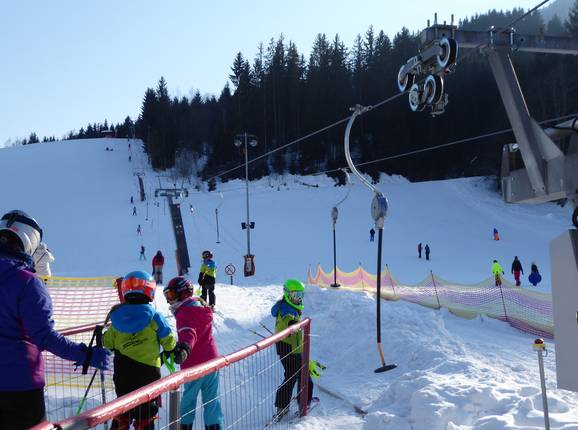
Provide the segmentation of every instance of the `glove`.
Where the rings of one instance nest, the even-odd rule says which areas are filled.
[[[179,342],[171,352],[174,354],[174,359],[175,363],[179,364],[179,365],[183,363],[187,358],[190,352],[190,348],[189,345],[183,342]]]
[[[82,353],[82,358],[75,362],[75,366],[83,366],[84,362],[88,359],[88,363],[90,367],[94,367],[101,370],[108,370],[110,367],[110,360],[111,352],[104,348],[100,347],[93,347],[89,348],[83,343],[81,343],[80,346]]]
[[[178,342],[173,350],[168,351],[164,351],[160,354],[164,356],[165,360],[169,360],[172,354],[175,364],[182,364],[187,358],[190,352],[190,348],[189,345],[183,342]]]

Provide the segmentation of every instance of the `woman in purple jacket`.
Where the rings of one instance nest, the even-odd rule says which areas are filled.
[[[42,239],[42,231],[34,219],[23,212],[17,210],[6,213],[0,220],[0,429],[27,429],[39,423],[45,418],[44,390],[44,365],[41,351],[46,350],[58,356],[81,365],[88,359],[91,366],[101,369],[108,368],[110,353],[102,348],[91,348],[91,355],[86,345],[71,342],[54,330],[51,299],[45,286],[34,273],[32,255]]]

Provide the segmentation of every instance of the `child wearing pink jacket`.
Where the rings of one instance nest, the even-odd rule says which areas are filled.
[[[178,341],[187,344],[190,349],[188,356],[181,365],[181,369],[189,368],[220,356],[212,333],[213,310],[199,299],[193,297],[193,285],[186,277],[179,276],[171,280],[163,292],[172,312],[175,317],[178,336]],[[195,417],[197,398],[200,390],[204,406],[204,418],[205,430],[220,430],[224,427],[219,395],[219,376],[217,371],[199,379],[185,384],[180,406],[181,416],[181,430],[192,430]]]

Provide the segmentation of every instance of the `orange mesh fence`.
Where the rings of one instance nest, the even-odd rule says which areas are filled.
[[[437,309],[442,307],[463,318],[472,318],[482,315],[501,320],[524,332],[548,338],[553,338],[553,319],[551,295],[518,287],[502,279],[502,286],[496,286],[493,277],[471,285],[450,282],[431,274],[415,285],[402,284],[395,279],[387,266],[381,275],[381,297],[387,300],[402,300]],[[341,289],[376,292],[376,276],[359,267],[356,271],[346,272],[337,269],[337,282]],[[327,273],[318,265],[315,275],[308,269],[308,284],[330,287],[334,278],[333,271]]]
[[[42,277],[52,299],[55,328],[62,334],[74,342],[83,342],[88,345],[91,339],[95,324],[104,322],[111,307],[119,302],[118,290],[113,285],[114,277],[81,278],[49,277]],[[45,367],[45,394],[48,418],[52,420],[63,419],[75,413],[93,374],[94,369],[89,369],[88,375],[82,375],[82,367],[76,368],[72,362],[63,359],[45,351],[43,355]],[[101,403],[102,389],[99,375],[96,376],[87,395],[85,408],[95,406]],[[104,388],[109,398],[113,395],[112,373],[106,371]]]

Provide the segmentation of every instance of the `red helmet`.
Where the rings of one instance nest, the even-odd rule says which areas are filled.
[[[166,299],[170,303],[192,296],[194,291],[194,286],[190,280],[182,276],[178,276],[170,280],[170,281],[163,291]]]
[[[123,278],[121,288],[123,298],[130,294],[141,294],[147,297],[150,301],[154,300],[156,285],[156,283],[151,275],[144,271],[134,271],[129,273]]]

